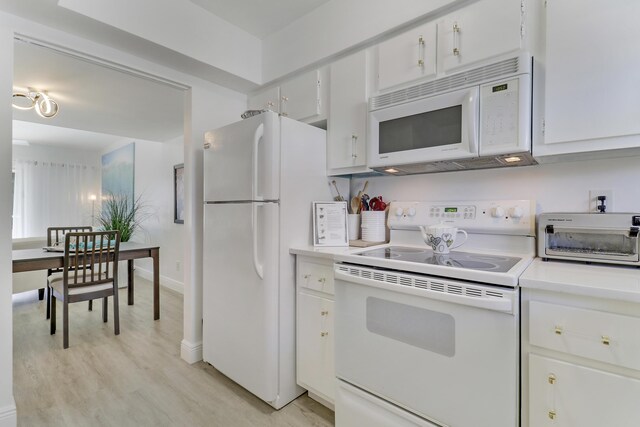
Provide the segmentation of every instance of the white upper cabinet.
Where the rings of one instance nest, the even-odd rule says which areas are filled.
[[[328,89],[326,79],[327,71],[326,70],[315,70],[302,74],[282,83],[280,87],[280,114],[296,120],[312,122],[326,117],[326,93]]]
[[[265,109],[277,112],[279,111],[280,87],[274,87],[268,88],[248,97],[248,109],[253,110],[261,110]]]
[[[520,49],[523,45],[524,24],[524,6],[520,0],[481,0],[448,14],[438,21],[438,74],[447,74],[457,72],[465,68],[473,67],[476,63]]]
[[[546,64],[544,97],[543,142],[534,146],[534,156],[541,156],[640,147],[640,122],[640,55],[640,26],[637,21],[640,16],[640,1],[614,0],[605,2],[597,0],[547,0],[546,13]]]
[[[435,77],[436,71],[436,22],[432,22],[414,29],[383,42],[378,45],[378,90],[384,90],[417,79]]]
[[[367,51],[362,51],[331,64],[331,78],[330,103],[327,132],[327,167],[329,175],[333,175],[369,171],[366,167],[366,131],[367,109]]]

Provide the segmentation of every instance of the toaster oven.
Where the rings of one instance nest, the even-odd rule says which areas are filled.
[[[632,265],[640,267],[640,249],[639,245],[640,213],[542,213],[539,218],[538,227],[538,256],[544,259],[558,259],[600,263]]]

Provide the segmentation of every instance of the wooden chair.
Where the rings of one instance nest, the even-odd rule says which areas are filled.
[[[98,232],[78,232],[66,233],[64,247],[64,266],[61,272],[53,274],[48,280],[49,293],[51,297],[51,318],[50,322],[51,334],[55,334],[56,328],[56,302],[59,298],[63,304],[63,348],[69,348],[69,304],[71,303],[103,298],[103,321],[107,322],[108,297],[113,295],[114,317],[114,329],[115,335],[119,335],[118,276],[118,260],[120,241],[120,231],[100,231]]]
[[[93,231],[92,226],[73,226],[69,227],[49,227],[47,230],[47,246],[52,246],[63,245],[64,243],[65,234],[71,232],[89,232]],[[50,319],[50,293],[47,291],[46,302],[46,319]],[[52,274],[62,272],[62,268],[58,269],[49,269],[47,272],[47,280]],[[39,289],[39,295],[43,295],[44,289]],[[89,301],[89,310],[92,310],[92,301]],[[38,299],[42,300],[42,296]],[[48,290],[48,283],[47,288]]]

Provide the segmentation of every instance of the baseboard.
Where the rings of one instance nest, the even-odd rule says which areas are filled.
[[[183,283],[170,278],[166,276],[160,275],[160,285],[167,288],[184,295],[184,287]],[[151,281],[153,280],[153,273],[150,271],[136,266],[134,270],[136,274],[145,279]]]
[[[187,363],[192,364],[202,360],[203,356],[202,342],[194,343],[189,342],[185,340],[182,340],[181,345],[181,358],[187,362]]]
[[[17,415],[15,402],[11,405],[0,408],[0,427],[15,427],[17,424]]]

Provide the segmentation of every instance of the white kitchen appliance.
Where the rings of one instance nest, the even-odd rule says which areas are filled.
[[[368,166],[377,171],[397,175],[537,164],[531,155],[532,89],[532,57],[525,53],[489,65],[377,96],[371,98],[369,104]]]
[[[555,259],[640,266],[640,213],[542,213],[539,218],[538,231],[538,255],[544,259]]]
[[[391,229],[391,243],[346,255],[338,255],[334,268],[336,297],[336,373],[338,380],[336,407],[336,426],[343,427],[359,425],[376,426],[404,426],[513,427],[519,424],[519,297],[518,278],[535,256],[535,203],[524,200],[447,202],[392,202],[388,222]],[[447,254],[435,254],[424,242],[418,227],[442,222],[468,230],[468,239],[464,246]]]
[[[280,408],[305,391],[296,384],[295,353],[295,288],[294,257],[289,254],[289,247],[308,245],[311,241],[311,210],[312,200],[332,200],[325,174],[325,131],[269,112],[263,113],[205,134],[204,159],[203,320],[203,357],[205,361],[275,408]]]

